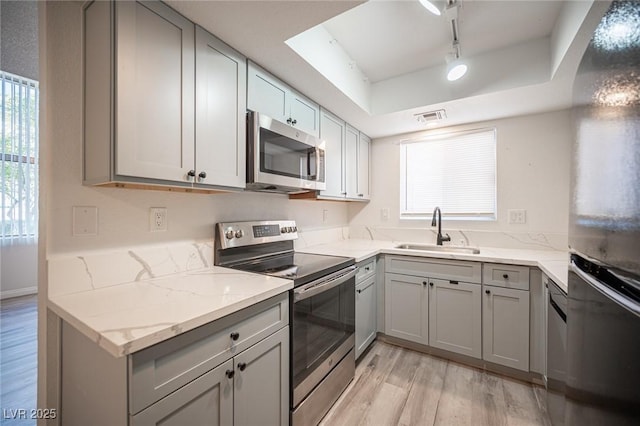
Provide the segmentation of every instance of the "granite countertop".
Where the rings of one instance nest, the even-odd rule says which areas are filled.
[[[393,254],[413,256],[435,258],[498,263],[519,265],[539,267],[543,272],[566,292],[568,284],[568,263],[569,257],[568,252],[553,250],[533,250],[486,247],[479,247],[481,254],[468,254],[444,252],[431,252],[419,250],[398,249],[394,247],[402,243],[393,241],[354,239],[349,239],[336,242],[316,245],[298,249],[301,252],[352,257],[358,262],[379,254]]]
[[[293,288],[293,282],[289,280],[250,273],[214,266],[193,271],[67,294],[49,297],[49,308],[61,318],[72,325],[115,357],[125,356],[230,314]]]

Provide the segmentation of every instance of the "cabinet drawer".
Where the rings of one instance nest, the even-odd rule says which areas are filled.
[[[358,271],[356,275],[356,284],[357,284],[366,279],[370,277],[375,275],[376,271],[376,261],[375,257],[373,258],[367,259],[363,261],[358,263]]]
[[[385,272],[394,273],[424,277],[463,281],[473,283],[481,283],[481,263],[468,261],[434,260],[433,259],[405,256],[385,256]]]
[[[151,404],[183,386],[288,324],[289,314],[289,293],[284,293],[175,337],[134,354],[130,358],[130,414],[135,414]],[[231,337],[237,333],[237,341]]]
[[[523,290],[529,290],[529,267],[525,266],[521,266],[497,264],[483,263],[483,283],[489,285],[507,288],[511,288]]]

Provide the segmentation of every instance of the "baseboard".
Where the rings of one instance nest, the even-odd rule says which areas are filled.
[[[29,287],[11,290],[6,290],[0,291],[0,300],[16,297],[35,294],[37,293],[37,286],[32,286],[34,287]]]

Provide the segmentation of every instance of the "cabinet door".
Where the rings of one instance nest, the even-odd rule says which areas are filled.
[[[279,121],[285,123],[289,117],[289,108],[287,102],[287,87],[263,70],[251,62],[249,62],[248,69],[248,79],[247,108],[253,111],[259,112]]]
[[[235,365],[234,390],[234,425],[288,425],[289,419],[289,327],[287,326],[233,358]]]
[[[481,302],[481,285],[462,282],[436,279],[429,279],[429,345],[438,348],[481,359],[482,355]]]
[[[418,277],[393,274],[385,274],[385,334],[423,344],[428,344],[428,302],[427,279]]]
[[[375,285],[376,279],[375,275],[366,279],[356,286],[356,328],[355,333],[356,359],[360,356],[365,349],[372,343],[376,336],[376,332],[377,326],[376,322],[377,312],[376,305],[377,307],[376,287]]]
[[[246,81],[245,58],[202,28],[196,27],[196,136],[195,167],[197,183],[244,188],[246,177]]]
[[[319,128],[320,110],[318,105],[294,91],[290,91],[288,94],[290,124],[296,128],[315,136],[319,136]]]
[[[525,371],[529,371],[529,291],[489,286],[483,286],[483,359],[492,362]]]
[[[161,2],[116,2],[117,29],[116,34],[117,69],[116,158],[115,170],[118,175],[185,182],[188,171],[194,167],[194,24]]]
[[[132,417],[130,424],[134,426],[145,426],[160,425],[164,426],[201,425],[228,425],[233,424],[233,379],[227,376],[227,371],[233,371],[233,361],[229,360],[196,379]]]
[[[320,139],[325,142],[326,152],[325,162],[326,190],[320,192],[321,196],[339,197],[344,198],[346,194],[345,185],[344,167],[345,161],[344,153],[345,149],[345,122],[323,110],[321,114]]]
[[[346,148],[345,149],[345,178],[346,194],[347,198],[358,198],[358,185],[357,181],[358,175],[357,169],[358,163],[358,156],[357,152],[359,143],[359,131],[347,124],[346,126],[345,141]]]
[[[369,137],[361,133],[360,133],[358,145],[357,178],[357,190],[358,198],[367,200],[370,199],[370,157],[371,141]]]

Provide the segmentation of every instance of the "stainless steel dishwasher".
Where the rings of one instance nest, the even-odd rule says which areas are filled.
[[[565,393],[567,362],[567,294],[561,289],[550,279],[547,286],[548,288],[548,300],[547,341],[547,408],[551,422],[553,426],[564,425]]]

